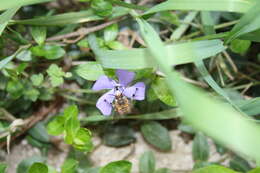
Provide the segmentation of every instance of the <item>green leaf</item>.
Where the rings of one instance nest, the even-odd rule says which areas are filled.
[[[105,42],[115,41],[114,40],[116,39],[118,32],[118,25],[116,24],[112,24],[114,25],[111,25],[105,28],[104,31],[104,38]]]
[[[80,127],[80,124],[76,116],[75,118],[74,116],[66,120],[65,125],[65,142],[69,144],[73,144],[73,141],[76,136],[78,131]]]
[[[7,164],[3,163],[0,163],[0,173],[5,173],[6,172]]]
[[[143,124],[142,123],[141,130],[142,134],[147,142],[148,142],[155,147],[159,149],[164,151],[168,151],[171,150],[172,145],[171,143],[171,139],[169,135],[168,130],[159,123],[154,121],[150,121]]]
[[[238,37],[242,35],[256,30],[260,28],[260,19],[258,16],[260,12],[260,1],[256,1],[247,12],[239,21],[232,29],[231,31],[226,39],[226,43],[228,43]],[[249,2],[248,0],[247,2]]]
[[[55,64],[51,64],[47,70],[47,72],[50,77],[51,83],[53,87],[56,87],[62,84],[63,84],[64,80],[63,81],[63,76],[65,76],[65,72],[62,71],[62,68],[59,67]]]
[[[36,27],[32,27],[31,30],[31,34],[34,39],[36,42],[37,43],[40,45],[42,45],[44,42],[46,38],[47,31],[46,27],[42,27],[34,26]]]
[[[232,170],[224,167],[223,166],[211,165],[213,166],[209,166],[202,168],[198,169],[192,172],[195,173],[239,173],[237,172]]]
[[[30,80],[31,80],[33,85],[36,86],[40,86],[42,83],[44,79],[44,78],[43,74],[39,73],[40,74],[32,74],[34,75],[30,76]]]
[[[0,11],[11,8],[19,6],[32,5],[32,4],[41,3],[52,1],[53,0],[21,0],[17,1],[11,0],[12,1],[8,0],[1,0],[1,2]]]
[[[177,106],[177,104],[174,97],[171,94],[169,88],[168,88],[166,83],[164,79],[165,78],[156,78],[158,79],[154,80],[151,86],[154,92],[161,101],[168,105],[173,106]]]
[[[57,116],[48,124],[47,129],[48,134],[56,136],[57,135],[59,135],[63,133],[64,132],[64,128],[65,118],[64,116]]]
[[[140,158],[139,163],[139,172],[142,173],[153,173],[155,170],[155,158],[152,152],[150,151],[146,151],[148,152],[143,153]]]
[[[100,171],[100,173],[130,173],[132,165],[131,162],[123,160],[122,161],[118,161],[112,162],[103,167]]]
[[[184,123],[183,121],[182,123],[178,125],[178,130],[180,130],[186,133],[195,134],[195,130],[189,125]]]
[[[67,107],[64,111],[64,115],[66,119],[65,124],[65,142],[69,144],[73,144],[73,141],[76,136],[78,131],[80,128],[80,123],[78,119],[77,120],[78,112],[78,107],[77,109],[76,105],[74,105]]]
[[[172,170],[171,170],[167,168],[160,168],[156,170],[155,173],[172,173]]]
[[[27,172],[31,166],[32,165],[37,162],[44,162],[44,159],[42,157],[38,156],[33,156],[28,158],[27,158],[23,160],[18,164],[17,169],[17,173],[27,173]]]
[[[113,6],[112,6],[111,2],[103,0],[92,0],[91,3],[91,7],[95,12],[98,15],[102,17],[105,17],[111,15],[112,13]]]
[[[118,147],[127,145],[135,141],[135,134],[133,129],[128,126],[124,125],[111,125],[113,126],[109,126],[105,129],[103,137],[104,143],[109,146]]]
[[[207,161],[209,157],[209,145],[206,137],[201,133],[197,133],[193,141],[192,150],[192,154],[194,162],[195,161]]]
[[[40,93],[37,89],[33,88],[28,88],[24,90],[23,95],[24,93],[24,98],[28,100],[30,100],[34,102],[37,100],[40,94]]]
[[[73,140],[73,142],[72,146],[77,149],[82,151],[87,152],[91,151],[93,148],[93,144],[91,140],[91,133],[88,129],[82,128],[80,128],[77,132]]]
[[[166,1],[161,3],[151,8],[147,11],[144,14],[144,15],[153,13],[161,11],[174,10],[186,10],[184,11],[190,10],[209,11],[219,11],[238,12],[246,12],[254,4],[250,1],[238,0],[188,0],[168,0]]]
[[[61,170],[62,168],[61,173],[76,173],[76,170],[78,166],[78,161],[73,159],[67,159],[63,164]]]
[[[248,40],[244,40],[236,39],[232,41],[231,40],[231,45],[230,47],[233,52],[240,54],[245,54],[250,47],[251,43],[252,42]]]
[[[64,111],[64,118],[65,116],[67,120],[68,119],[72,117],[77,117],[78,115],[78,109],[76,105],[71,105],[67,107],[66,107]]]
[[[11,61],[22,51],[26,48],[19,48],[15,53],[5,58],[0,61],[0,71],[2,69]]]
[[[29,169],[28,173],[48,173],[48,168],[45,164],[41,163],[34,163]]]
[[[40,45],[42,46],[38,45],[40,46],[35,46],[30,49],[33,55],[36,56],[45,57],[46,59],[53,60],[59,59],[64,56],[66,52],[65,51],[63,48],[58,45]]]
[[[137,48],[129,50],[118,50],[114,51],[110,50],[102,50],[98,47],[95,35],[89,35],[88,39],[91,49],[93,50],[102,66],[107,68],[120,69],[137,69],[150,68],[157,67],[157,64],[150,60],[151,56],[152,56],[148,49],[142,48]],[[164,60],[169,65],[177,65],[189,63],[202,59],[208,58],[215,55],[219,53],[225,49],[222,42],[219,40],[208,40],[204,41],[200,41],[174,44],[165,46],[166,51],[170,57],[165,57]]]
[[[8,23],[15,14],[19,9],[20,8],[18,5],[17,7],[11,8],[7,10],[3,13],[0,15],[0,37],[5,28],[8,24]]]
[[[87,80],[95,81],[96,80],[101,76],[105,74],[104,73],[102,66],[99,63],[95,62],[89,62],[82,64],[76,67],[75,71],[77,75],[78,75],[83,78]]]
[[[46,148],[48,145],[48,144],[42,142],[36,139],[29,135],[27,135],[26,138],[27,142],[34,147],[36,147],[40,149]]]
[[[29,134],[36,139],[42,142],[48,143],[50,140],[44,125],[42,122],[37,123],[33,128],[31,128],[28,132]]]
[[[17,54],[16,58],[22,61],[23,61],[27,62],[32,60],[32,58],[31,54],[32,54],[30,50],[24,50],[22,51],[18,54]]]
[[[76,44],[80,47],[87,48],[89,48],[88,40],[86,38],[81,40]]]
[[[247,161],[242,158],[238,156],[234,156],[236,157],[232,158],[232,160],[230,160],[229,164],[230,168],[239,172],[246,172],[250,170],[251,168],[251,167]]]
[[[22,96],[24,90],[24,86],[23,85],[20,81],[16,80],[9,80],[7,84],[7,89],[6,87],[7,92],[11,95],[12,98],[17,99]]]

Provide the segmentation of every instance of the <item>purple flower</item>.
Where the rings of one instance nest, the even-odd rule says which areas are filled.
[[[131,83],[135,76],[135,73],[124,70],[117,70],[116,72],[116,76],[117,76],[119,81],[118,83],[114,80],[111,79],[104,75],[99,78],[95,83],[92,89],[96,91],[106,89],[111,89],[99,98],[96,104],[96,107],[101,111],[103,115],[107,116],[111,114],[113,107],[113,100],[114,102],[116,92],[120,92],[121,93],[128,98],[132,100],[144,100],[145,96],[145,84],[142,82],[138,82],[132,86],[127,86]]]

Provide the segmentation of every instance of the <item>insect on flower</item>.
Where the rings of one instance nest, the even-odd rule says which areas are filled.
[[[131,101],[134,100],[144,100],[145,96],[145,84],[142,82],[138,82],[132,86],[127,86],[131,83],[135,76],[135,73],[124,70],[117,70],[115,75],[119,78],[117,83],[116,81],[111,79],[104,75],[99,78],[95,83],[92,89],[96,91],[106,89],[111,89],[99,98],[96,104],[96,107],[101,111],[103,115],[107,116],[111,114],[112,112],[113,107],[117,113],[121,115],[130,113],[132,108]]]

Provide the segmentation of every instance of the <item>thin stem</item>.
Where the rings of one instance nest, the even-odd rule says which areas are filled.
[[[97,103],[83,99],[81,99],[77,97],[65,94],[60,94],[61,96],[67,99],[72,100],[78,102],[82,104],[94,105]]]
[[[229,32],[221,32],[223,33],[214,34],[200,37],[195,39],[196,40],[212,39],[222,38],[227,36]],[[214,29],[219,29],[234,25],[235,24],[239,21],[237,20],[233,21],[224,23],[214,26]],[[188,39],[199,35],[202,34],[202,31],[198,31],[194,32],[184,37],[183,39]]]

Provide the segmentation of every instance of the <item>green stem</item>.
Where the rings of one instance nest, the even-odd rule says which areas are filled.
[[[77,97],[65,94],[60,94],[61,96],[67,99],[72,100],[78,102],[82,104],[94,105],[97,103],[83,99],[77,98]]]

